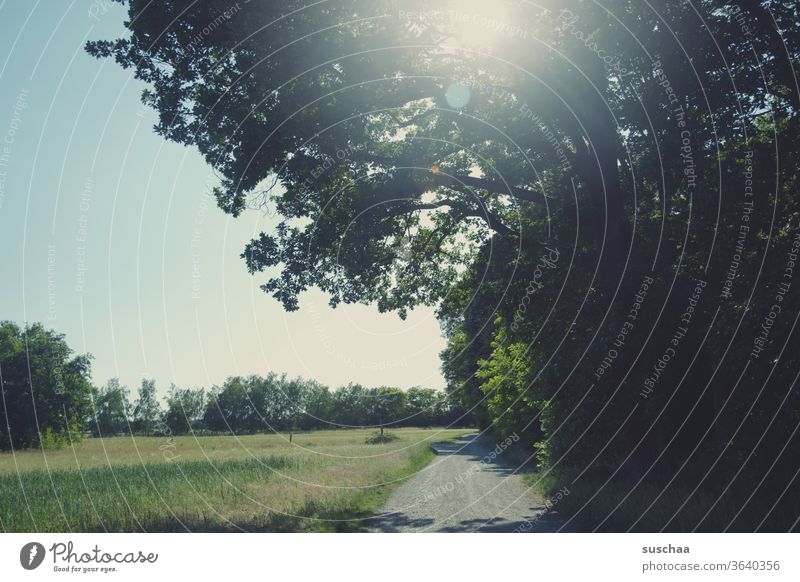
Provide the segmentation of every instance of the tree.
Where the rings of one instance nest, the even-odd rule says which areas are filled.
[[[394,424],[402,420],[406,410],[407,400],[407,396],[405,392],[398,388],[392,387],[380,387],[370,391],[367,403],[367,417],[370,423],[379,427],[381,436],[383,436],[385,426]]]
[[[332,395],[332,404],[334,421],[339,425],[343,427],[360,427],[369,423],[368,414],[369,399],[370,397],[368,389],[361,385],[352,383],[335,390]]]
[[[437,405],[439,395],[436,390],[419,387],[412,387],[406,393],[407,399],[407,403],[405,415],[407,416],[406,423],[410,425],[423,426],[429,426],[438,420],[438,414]]]
[[[191,388],[182,389],[172,384],[167,395],[167,409],[163,420],[173,434],[185,434],[200,428],[206,409],[205,393],[203,388],[189,389]]]
[[[314,380],[307,380],[305,388],[306,391],[304,407],[305,411],[299,422],[300,429],[307,430],[325,428],[331,428],[335,413],[331,394],[327,386],[325,386]]]
[[[113,378],[96,392],[93,403],[94,409],[94,422],[91,430],[96,437],[108,437],[131,432],[132,408],[129,399],[129,392],[128,388],[120,384],[119,379]]]
[[[243,380],[244,398],[237,396],[232,402],[238,402],[242,410],[241,415],[234,415],[230,417],[231,428],[237,431],[260,432],[281,430],[283,426],[282,395],[281,388],[283,379],[270,372],[265,379],[256,375],[252,375]]]
[[[58,444],[79,440],[91,410],[90,355],[74,355],[62,334],[46,329],[39,323],[22,327],[4,320],[0,325],[0,414],[4,430],[0,431],[0,450],[17,449],[44,444]]]
[[[215,431],[235,433],[253,430],[250,421],[253,417],[252,402],[247,393],[244,380],[240,377],[227,378],[222,387],[214,387],[207,400],[204,416],[205,423],[208,428]]]
[[[153,434],[161,420],[162,414],[161,406],[156,397],[156,389],[154,380],[143,379],[138,392],[138,396],[133,408],[133,427],[136,432],[140,434],[149,435]]]
[[[434,406],[434,416],[431,422],[439,426],[454,427],[473,427],[474,423],[471,420],[470,416],[459,401],[455,399],[448,393],[444,391],[437,391],[436,396],[436,402]]]
[[[306,413],[305,409],[306,395],[304,382],[300,379],[288,380],[285,377],[281,379],[277,401],[277,406],[279,422],[279,426],[289,431],[289,440],[292,441],[293,433],[299,428],[300,422]]]
[[[291,443],[293,433],[298,430],[306,430],[323,426],[326,422],[330,422],[329,415],[333,414],[331,398],[328,389],[315,380],[306,380],[299,378],[289,380],[284,376],[280,378],[275,401],[275,407],[277,415],[276,429],[289,430]]]

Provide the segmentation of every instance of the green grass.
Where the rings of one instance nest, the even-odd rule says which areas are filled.
[[[540,469],[536,469],[522,473],[523,484],[531,488],[537,493],[544,496],[549,496],[550,493],[556,489],[559,484],[550,474]]]
[[[249,435],[245,437],[120,437],[87,440],[62,450],[29,451],[0,455],[0,528],[5,531],[95,532],[106,531],[360,531],[393,489],[433,459],[431,443],[455,439],[467,430],[398,429],[396,441],[375,445],[364,444],[369,430],[321,431],[295,435],[291,444],[284,435]]]

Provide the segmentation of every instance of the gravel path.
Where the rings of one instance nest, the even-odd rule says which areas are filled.
[[[477,434],[470,434],[453,443],[442,443],[435,445],[438,455],[430,464],[402,485],[390,496],[380,515],[372,520],[372,530],[382,532],[474,532],[555,531],[558,527],[556,515],[546,511],[543,500],[526,489],[519,475],[514,474],[514,468],[502,463],[502,452],[489,462],[483,461],[495,445],[480,441]]]

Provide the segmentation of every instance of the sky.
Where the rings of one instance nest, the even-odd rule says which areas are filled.
[[[374,306],[344,305],[331,309],[324,294],[313,289],[301,296],[299,312],[286,313],[275,299],[258,289],[264,279],[249,275],[239,254],[251,238],[274,227],[276,219],[253,210],[234,220],[218,209],[210,195],[215,176],[196,150],[165,141],[152,131],[157,114],[141,105],[142,84],[111,60],[96,60],[82,49],[87,40],[116,38],[124,34],[125,9],[106,0],[0,0],[0,320],[40,323],[63,334],[76,352],[93,354],[93,380],[98,386],[115,376],[134,391],[143,377],[155,379],[162,396],[171,382],[183,387],[220,385],[228,376],[275,372],[315,379],[331,387],[347,384],[444,387],[438,355],[445,345],[432,309],[419,307],[404,321],[394,314],[380,314]]]

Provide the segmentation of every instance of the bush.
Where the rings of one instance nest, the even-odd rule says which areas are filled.
[[[49,427],[34,439],[34,445],[44,450],[53,450],[65,448],[70,443],[70,435],[65,431],[55,431]],[[73,435],[73,440],[80,440],[80,434]]]
[[[365,440],[365,444],[383,444],[391,442],[398,439],[399,437],[393,433],[375,431],[368,436]]]

